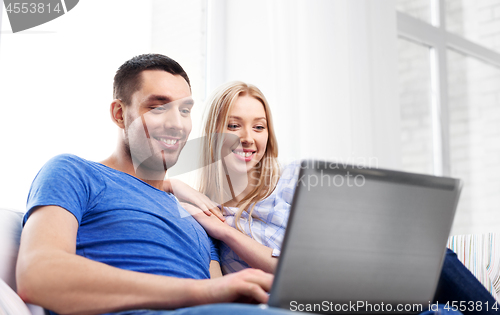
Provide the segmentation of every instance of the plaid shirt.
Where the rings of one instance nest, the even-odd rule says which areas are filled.
[[[248,212],[244,211],[241,216],[240,221],[240,226],[247,235],[251,235],[253,239],[264,245],[273,249],[272,256],[279,257],[293,197],[300,169],[300,160],[286,166],[283,170],[280,178],[274,191],[265,199],[256,204],[252,216],[260,219],[250,218],[250,228]],[[221,255],[220,255],[222,270],[224,274],[235,272],[250,267],[241,258],[228,247],[225,243],[221,242],[220,245]],[[233,207],[225,207],[223,211],[226,221],[230,226],[235,227],[235,218],[234,216],[238,209]]]

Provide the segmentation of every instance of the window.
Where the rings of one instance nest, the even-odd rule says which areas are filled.
[[[496,215],[494,207],[500,203],[500,167],[497,167],[500,157],[500,113],[500,0],[449,0],[419,1],[397,0],[397,18],[399,42],[399,69],[402,140],[402,165],[406,170],[462,178],[464,185],[452,234],[483,232],[492,232],[493,226],[500,226],[500,216]]]
[[[420,173],[433,174],[432,119],[431,87],[430,62],[430,48],[404,39],[398,39],[399,72],[399,94],[401,117],[401,154],[402,156],[401,167],[408,171]]]

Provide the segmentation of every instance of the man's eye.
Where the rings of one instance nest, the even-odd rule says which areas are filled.
[[[155,107],[150,110],[153,112],[159,113],[164,111],[166,109],[162,106],[157,106],[159,107]]]
[[[184,114],[186,114],[187,115],[191,113],[191,110],[189,109],[181,109],[181,113]]]

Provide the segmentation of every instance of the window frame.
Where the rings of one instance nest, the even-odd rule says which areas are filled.
[[[447,49],[453,50],[463,55],[473,57],[496,67],[500,67],[500,54],[492,50],[446,30],[446,13],[445,0],[431,0],[431,24],[399,11],[396,11],[398,37],[429,47],[431,63],[431,105],[433,136],[433,173],[438,176],[451,176],[451,170],[449,124],[448,98],[447,61]]]

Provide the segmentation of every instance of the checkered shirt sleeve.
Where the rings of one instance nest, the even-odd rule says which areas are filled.
[[[272,256],[279,257],[285,231],[289,215],[291,205],[300,169],[300,161],[296,161],[288,165],[283,169],[282,174],[273,193],[265,199],[257,203],[253,212],[253,218],[249,218],[248,213],[243,212],[239,222],[241,227],[247,235],[252,236],[255,240],[264,245],[273,249]],[[224,274],[235,272],[250,267],[240,257],[225,244],[221,241],[221,266]],[[235,227],[235,215],[237,208],[226,207],[223,211],[227,222],[230,226]]]

